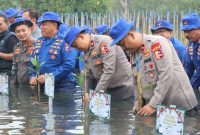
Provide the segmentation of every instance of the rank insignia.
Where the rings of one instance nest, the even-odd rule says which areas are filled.
[[[107,43],[103,42],[100,46],[99,49],[100,47],[100,51],[102,55],[103,55],[109,52],[110,51],[107,46]]]
[[[95,50],[93,50],[91,54],[93,56],[97,56],[98,52]]]
[[[162,60],[160,59],[164,58],[164,56],[160,43],[159,42],[154,44],[153,44],[151,48],[151,49],[155,56],[156,60]]]

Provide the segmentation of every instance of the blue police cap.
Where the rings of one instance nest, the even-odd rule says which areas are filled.
[[[18,12],[18,10],[13,8],[10,8],[6,10],[5,13],[5,14],[8,19],[13,17],[16,16],[17,16]]]
[[[78,36],[81,32],[86,31],[86,33],[88,29],[86,27],[84,28],[79,27],[75,26],[74,26],[70,28],[67,33],[64,39],[65,41],[69,46],[70,48],[71,46],[74,41]]]
[[[60,35],[64,37],[65,37],[66,34],[68,30],[68,26],[66,24],[62,24],[59,26],[59,30],[58,30]]]
[[[120,19],[117,23],[112,26],[109,33],[110,37],[113,39],[113,43],[112,41],[111,46],[115,45],[116,44],[121,40],[124,38],[134,25],[134,21],[130,22],[132,23],[127,23],[124,19]]]
[[[10,29],[13,31],[15,31],[15,29],[17,26],[25,24],[26,25],[29,27],[32,27],[33,25],[33,23],[31,21],[24,18],[23,18],[19,17],[21,18],[16,18],[13,24],[10,25]]]
[[[109,28],[109,26],[107,25],[101,25],[97,27],[95,28],[97,29],[95,29],[97,33],[97,34],[101,35],[105,33],[106,32],[108,32]]]
[[[94,33],[91,27],[89,26],[84,26],[86,25],[82,26],[81,28],[85,29],[85,32],[90,34],[93,33]]]
[[[186,31],[198,28],[200,28],[200,19],[197,13],[192,13],[185,15],[182,19],[181,29],[182,31]]]
[[[46,12],[42,14],[41,18],[38,19],[38,23],[41,23],[45,21],[50,21],[57,22],[60,26],[61,22],[58,14],[53,12]]]
[[[152,33],[159,29],[164,28],[164,29],[168,29],[172,31],[173,29],[172,24],[166,20],[160,20],[156,21],[156,22],[154,26],[155,27],[151,29],[151,31]]]

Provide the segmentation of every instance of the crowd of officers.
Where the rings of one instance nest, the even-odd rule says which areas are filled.
[[[198,112],[200,95],[199,91],[200,83],[200,19],[197,13],[192,13],[185,15],[182,19],[181,30],[184,31],[186,37],[189,41],[189,45],[185,46],[179,41],[173,37],[173,27],[170,22],[163,20],[156,21],[155,25],[151,30],[153,35],[148,35],[137,32],[134,28],[134,21],[129,23],[125,20],[121,19],[111,27],[107,25],[103,25],[96,27],[94,31],[89,27],[85,26],[83,27],[73,26],[69,28],[61,22],[58,14],[53,12],[44,12],[40,18],[36,10],[32,9],[27,9],[20,13],[14,7],[0,13],[0,73],[5,73],[9,75],[11,84],[26,85],[31,85],[35,86],[39,83],[42,88],[44,87],[46,73],[52,73],[55,78],[55,92],[62,91],[69,93],[73,93],[76,87],[76,81],[73,75],[85,71],[86,76],[87,90],[94,90],[98,92],[105,92],[111,94],[112,100],[123,101],[127,101],[132,100],[134,104],[134,111],[139,115],[151,115],[155,113],[157,104],[172,105],[185,109],[188,113],[193,112]],[[38,68],[32,61],[32,59],[37,60],[39,64]],[[85,101],[88,101],[88,94],[85,94]]]

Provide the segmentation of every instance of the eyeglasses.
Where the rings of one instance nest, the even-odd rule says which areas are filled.
[[[154,32],[156,33],[154,34],[158,35],[159,34],[160,35],[165,33],[167,31],[165,30],[158,30]]]

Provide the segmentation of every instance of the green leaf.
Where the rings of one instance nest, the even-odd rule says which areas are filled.
[[[31,58],[31,62],[36,68],[37,70],[38,65],[38,61],[34,58]]]

